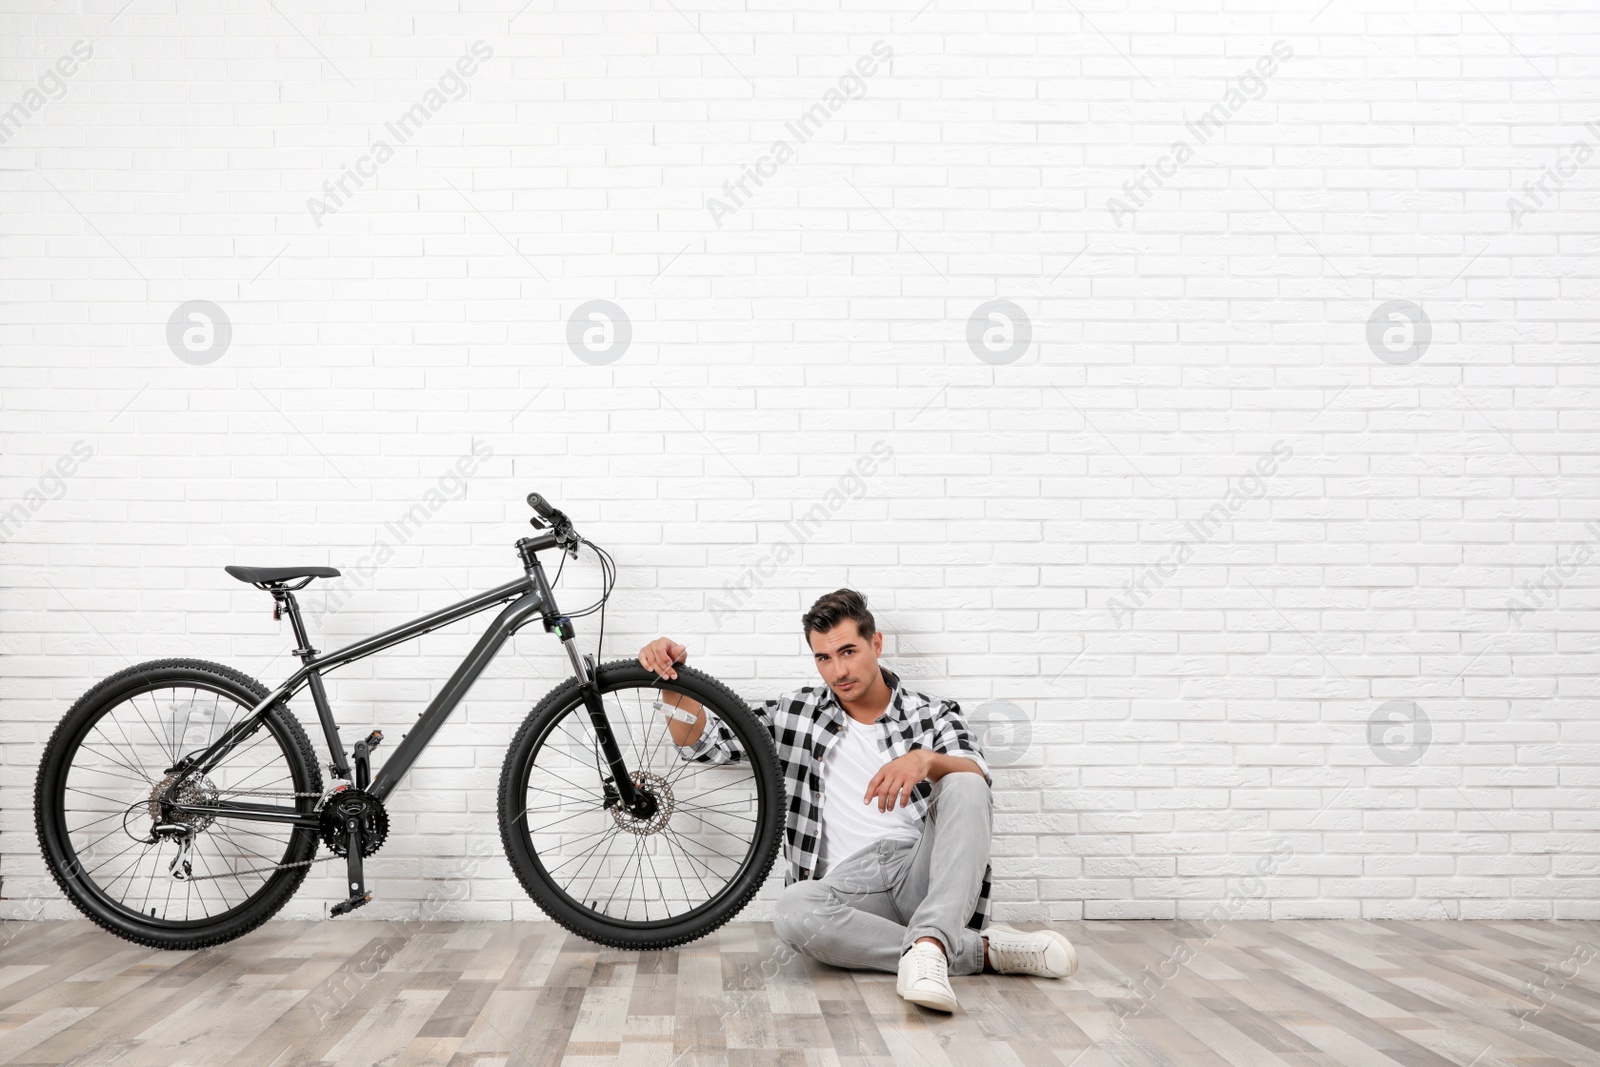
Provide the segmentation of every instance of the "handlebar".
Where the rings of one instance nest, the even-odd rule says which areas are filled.
[[[551,519],[553,515],[560,514],[545,499],[542,495],[536,492],[531,492],[527,498],[527,503],[542,517],[547,520]]]
[[[598,601],[582,611],[568,613],[569,619],[589,614],[598,609],[601,613],[601,633],[603,638],[605,605],[616,585],[616,564],[607,551],[577,534],[570,519],[538,493],[528,493],[527,502],[536,514],[529,523],[543,532],[534,537],[522,538],[516,542],[516,547],[530,577],[540,574],[537,552],[555,548],[574,559],[578,557],[580,544],[586,544],[595,552],[601,569],[603,590]],[[541,585],[542,591],[548,596],[551,590]],[[555,610],[551,601],[550,610]]]
[[[530,519],[530,524],[539,529],[545,529],[547,523],[552,532],[556,547],[571,554],[575,559],[577,554],[578,537],[569,518],[562,511],[552,506],[540,493],[532,492],[527,496],[527,502],[537,514],[537,518]]]

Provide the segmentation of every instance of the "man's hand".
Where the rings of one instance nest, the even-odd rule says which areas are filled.
[[[869,783],[863,803],[868,803],[877,798],[879,811],[893,810],[898,802],[902,807],[909,804],[911,791],[919,783],[928,778],[934,764],[936,755],[931,749],[919,748],[884,764]]]
[[[678,676],[673,664],[686,661],[687,651],[686,646],[673,642],[670,638],[662,637],[651,642],[642,648],[638,656],[640,664],[665,679],[674,679]]]

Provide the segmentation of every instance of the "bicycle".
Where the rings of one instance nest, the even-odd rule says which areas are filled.
[[[497,792],[499,830],[508,861],[525,891],[553,921],[589,940],[621,948],[660,949],[694,940],[725,924],[759,891],[777,855],[785,803],[774,739],[734,690],[701,671],[676,663],[677,678],[666,680],[631,659],[600,664],[577,647],[573,618],[601,611],[615,586],[615,560],[576,532],[566,515],[532,492],[534,535],[515,542],[524,576],[322,656],[311,645],[294,593],[319,577],[338,577],[335,567],[225,567],[230,575],[273,594],[275,620],[287,614],[302,665],[274,690],[228,666],[197,659],[158,659],[117,672],[89,689],[63,717],[46,745],[35,785],[35,816],[40,848],[56,883],[85,915],[115,935],[152,948],[195,949],[242,937],[281,909],[318,861],[344,859],[350,896],[330,908],[333,918],[371,901],[364,866],[389,837],[387,800],[510,635],[536,617],[563,643],[574,672],[531,709],[505,753]],[[384,736],[376,729],[346,753],[322,683],[324,673],[501,604],[506,604],[374,775],[371,758]],[[679,693],[704,705],[738,736],[742,757],[721,765],[688,759],[673,743],[664,719],[685,716],[662,692]],[[576,560],[581,543],[597,552],[603,589],[597,603],[574,615],[560,614],[538,553],[553,549]],[[287,702],[308,687],[328,746],[330,781],[326,789],[309,738]]]

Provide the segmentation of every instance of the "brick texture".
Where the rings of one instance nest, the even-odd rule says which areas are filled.
[[[51,726],[92,682],[135,661],[178,655],[220,660],[273,684],[290,672],[292,639],[262,594],[223,575],[225,563],[329,563],[347,571],[302,599],[326,650],[514,577],[528,490],[548,495],[621,564],[600,658],[622,658],[663,633],[752,701],[815,679],[798,620],[816,595],[849,584],[869,594],[896,670],[985,722],[996,765],[995,911],[999,918],[1600,918],[1597,689],[1600,526],[1596,346],[1597,23],[1576,5],[1360,4],[821,4],[364,4],[50,5],[24,0],[5,14],[0,132],[1,521],[0,860],[5,914],[75,915],[45,876],[33,838],[32,779]],[[539,918],[499,854],[493,792],[506,742],[534,702],[568,673],[559,646],[535,626],[493,666],[394,799],[391,843],[370,863],[375,917],[410,915],[475,846],[492,845],[456,913],[486,919]],[[332,675],[329,689],[350,738],[409,723],[488,621],[483,616]],[[325,915],[340,878],[319,874],[282,914]],[[559,583],[566,606],[592,600],[599,572],[588,554]],[[768,918],[779,874],[744,917]]]

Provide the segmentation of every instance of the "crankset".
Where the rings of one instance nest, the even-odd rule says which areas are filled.
[[[346,857],[350,897],[330,908],[331,916],[343,915],[369,902],[372,895],[365,887],[362,859],[376,853],[386,837],[388,830],[388,817],[380,799],[363,789],[346,786],[335,791],[322,808],[319,818],[319,826],[323,842],[337,855]]]
[[[359,839],[358,850],[363,858],[375,854],[386,839],[389,823],[386,811],[378,798],[358,788],[345,787],[333,793],[319,815],[319,829],[322,840],[335,855],[345,857],[350,856],[352,840]]]

